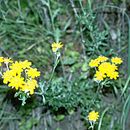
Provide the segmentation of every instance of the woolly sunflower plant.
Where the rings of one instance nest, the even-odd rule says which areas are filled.
[[[94,76],[95,80],[100,82],[101,81],[106,80],[104,79],[108,79],[112,80],[112,79],[116,80],[119,76],[119,72],[118,65],[119,65],[123,62],[121,58],[117,57],[112,57],[112,59],[110,59],[104,56],[100,56],[98,58],[94,59],[93,59],[89,62],[89,66],[92,68],[95,68],[95,72]]]
[[[13,89],[13,87],[16,91],[16,92],[15,96],[19,96],[19,99],[22,100],[22,105],[24,105],[26,100],[30,95],[34,94],[35,89],[39,86],[38,85],[36,78],[40,76],[40,72],[35,68],[33,68],[31,67],[32,63],[27,60],[23,61],[12,61],[11,59],[0,57],[0,62],[2,67],[2,64],[6,64],[6,71],[2,71],[1,74],[1,75],[3,79],[3,83],[6,84]]]

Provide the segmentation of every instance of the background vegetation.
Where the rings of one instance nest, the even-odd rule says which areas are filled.
[[[21,106],[21,102],[16,98],[14,96],[15,91],[2,84],[2,80],[1,79],[0,92],[0,130],[79,130],[86,130],[90,126],[85,119],[89,111],[94,110],[99,111],[100,115],[100,119],[96,125],[95,130],[130,130],[129,121],[129,110],[130,104],[129,87],[128,68],[130,68],[128,65],[128,44],[130,44],[129,36],[130,24],[129,16],[130,14],[130,4],[129,0],[70,0],[0,0],[0,55],[6,57],[10,57],[15,60],[28,60],[32,62],[34,66],[38,68],[41,72],[41,76],[39,80],[39,87],[42,89],[38,91],[39,96],[33,95],[27,102],[25,106]],[[121,57],[123,60],[123,64],[120,68],[120,79],[100,85],[93,80],[93,73],[88,64],[90,60],[99,56],[100,54],[108,57],[117,56]],[[61,58],[55,70],[51,83],[47,84],[46,82],[50,79],[55,61],[55,57],[51,49],[51,44],[55,41],[63,41],[64,46],[61,52]]]

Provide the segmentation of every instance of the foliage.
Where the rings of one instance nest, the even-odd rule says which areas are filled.
[[[44,95],[45,97],[46,103],[50,106],[56,111],[61,108],[65,108],[69,113],[69,110],[76,109],[81,106],[83,108],[90,107],[90,105],[94,105],[94,101],[95,102],[93,98],[91,99],[92,90],[89,89],[93,86],[90,86],[84,79],[83,81],[79,79],[77,82],[77,79],[72,81],[65,80],[62,78],[58,78],[54,80],[53,80],[46,91]]]

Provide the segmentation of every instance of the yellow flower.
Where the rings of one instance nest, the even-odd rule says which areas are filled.
[[[11,68],[15,73],[19,74],[23,71],[23,67],[21,63],[17,61],[16,61],[10,66],[10,70]]]
[[[9,86],[16,89],[17,91],[20,87],[20,86],[24,84],[24,78],[19,76],[16,76],[11,79],[9,84],[7,85]]]
[[[6,70],[8,71],[4,72],[2,77],[3,79],[3,83],[7,84],[7,83],[11,81],[12,78],[16,76],[16,75],[15,71],[11,70]]]
[[[58,50],[59,49],[63,47],[63,44],[60,42],[56,43],[58,42],[54,42],[53,44],[52,42],[51,48],[52,46],[52,50],[55,54]]]
[[[27,60],[24,61],[21,61],[20,63],[22,68],[24,69],[27,68],[31,68],[29,67],[33,64]]]
[[[98,67],[98,66],[100,63],[108,60],[108,58],[104,56],[99,56],[99,57],[95,59],[90,61],[89,66],[92,67]]]
[[[98,68],[99,71],[103,73],[107,72],[107,70],[108,72],[111,65],[109,62],[104,62],[100,64]]]
[[[27,82],[26,82],[22,85],[21,86],[20,90],[22,91],[29,92],[31,95],[34,94],[34,91],[37,86],[38,86],[37,81],[33,79],[34,80],[27,80]]]
[[[0,57],[0,63],[4,62],[4,58],[2,57]]]
[[[18,61],[20,62],[17,61],[10,66],[11,69],[17,71],[15,72],[20,73],[24,70],[22,69],[30,68],[30,67],[32,63],[27,60],[23,61]]]
[[[105,73],[109,73],[110,70],[111,72],[119,69],[117,67],[115,64],[111,64],[110,62],[104,62],[100,64],[98,68],[100,72]]]
[[[88,120],[91,121],[95,122],[99,117],[99,113],[94,111],[91,111],[88,116]]]
[[[38,69],[34,68],[29,68],[27,71],[27,75],[32,78],[34,78],[40,76],[40,72],[36,70]]]
[[[105,73],[99,72],[101,71],[96,71],[96,72],[95,76],[96,80],[102,81],[106,76]]]
[[[4,61],[2,56],[1,58],[0,56],[0,67],[2,64],[1,63]]]
[[[96,59],[100,62],[103,62],[108,60],[108,58],[104,56],[100,56]]]
[[[121,58],[115,57],[114,57],[111,59],[112,63],[117,64],[121,64],[123,62]]]
[[[4,63],[11,63],[14,62],[10,59],[12,58],[4,58],[3,61],[4,59]]]
[[[109,71],[107,74],[107,76],[111,79],[115,79],[115,80],[119,77],[119,73],[116,71]]]
[[[92,67],[98,67],[99,63],[100,63],[99,60],[95,59],[96,60],[92,60],[89,62],[89,66]]]
[[[102,75],[101,74],[102,74],[106,74],[108,78],[109,77],[111,79],[118,79],[116,78],[120,76],[119,75],[117,71],[115,70],[118,70],[117,66],[114,64],[109,63],[111,62],[104,62],[100,64],[98,68],[99,71],[97,74],[95,74],[97,80],[100,80],[98,79],[102,80],[100,79],[104,80],[103,79],[104,78],[106,77],[104,75],[104,77]],[[102,73],[100,74],[99,75],[99,72]],[[102,78],[100,77],[102,76],[103,77]]]

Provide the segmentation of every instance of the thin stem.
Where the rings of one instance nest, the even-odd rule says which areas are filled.
[[[93,121],[92,125],[93,123],[92,130],[94,130],[94,126],[95,124]]]
[[[89,121],[90,125],[90,128],[92,128],[92,130],[94,130],[94,128],[95,122],[91,121]]]
[[[5,64],[7,68],[8,71],[9,69],[8,63],[5,63]]]
[[[50,16],[50,18],[52,26],[53,32],[55,32],[55,29],[53,17],[50,5],[50,0],[48,0],[48,9]]]
[[[70,2],[75,15],[75,17],[79,17],[75,6],[73,0],[69,0]]]
[[[56,55],[56,58],[54,66],[52,72],[51,76],[48,82],[50,82],[52,79],[56,68],[59,62],[59,55]]]
[[[2,76],[3,76],[1,71],[0,74]]]
[[[127,115],[125,116],[125,113],[128,108],[127,107],[129,107],[130,95],[129,94],[124,104],[124,106],[123,105],[122,116],[121,116],[121,123],[122,123],[123,130],[125,130],[126,116],[129,116]],[[128,113],[127,114],[128,114]]]
[[[92,14],[92,2],[91,1],[93,0],[88,0],[89,9]]]
[[[121,94],[120,99],[124,94],[125,92],[128,87],[130,80],[130,75],[129,75],[124,87]]]
[[[83,54],[84,54],[86,60],[87,60],[86,49],[84,44],[85,42],[83,34],[83,29],[80,24],[80,34],[82,42],[81,40],[81,42],[83,50]]]
[[[79,3],[82,11],[85,16],[86,12],[84,10],[81,0],[79,0]]]
[[[63,63],[61,58],[60,56],[60,60],[63,73],[63,77],[65,77],[65,71]]]
[[[19,11],[21,18],[23,18],[22,11],[21,7],[20,0],[18,0],[18,5]]]
[[[105,114],[109,109],[109,107],[107,107],[103,112],[100,119],[98,127],[98,130],[101,130],[101,126],[103,118]]]

